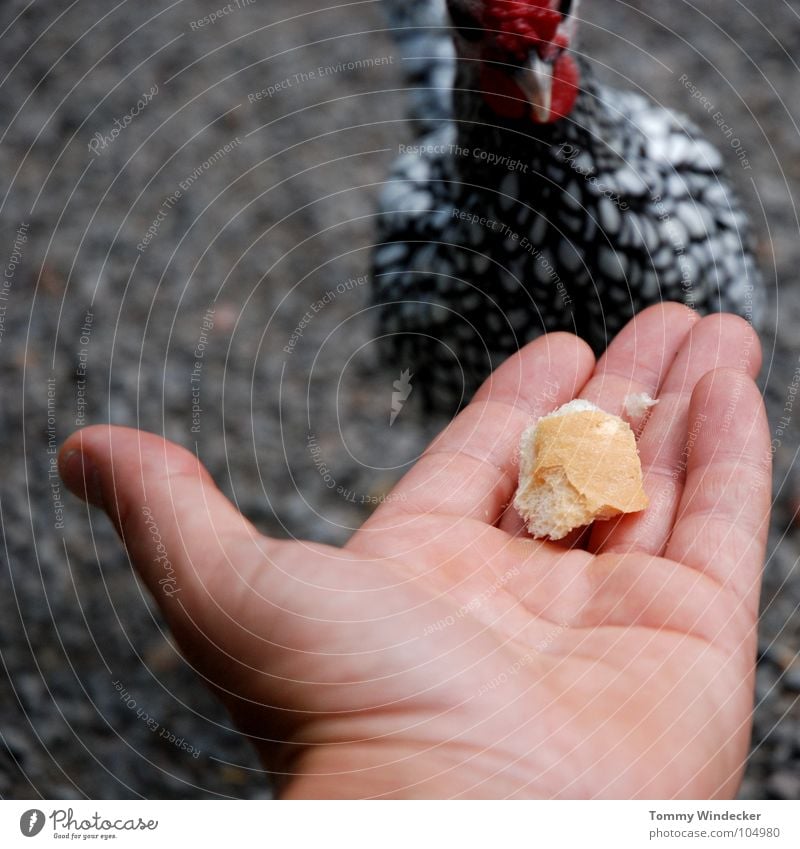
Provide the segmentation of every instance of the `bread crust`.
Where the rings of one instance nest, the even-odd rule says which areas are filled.
[[[648,499],[642,485],[642,471],[634,434],[629,425],[619,417],[605,412],[586,401],[575,401],[561,407],[526,430],[520,442],[520,478],[514,504],[533,536],[559,540],[576,528],[623,514],[641,511],[647,507]]]

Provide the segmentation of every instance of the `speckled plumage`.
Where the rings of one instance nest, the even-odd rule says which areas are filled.
[[[378,242],[374,255],[373,291],[388,356],[397,367],[410,368],[432,403],[446,409],[467,399],[494,366],[542,332],[561,329],[578,333],[600,352],[634,313],[664,299],[684,302],[701,312],[732,311],[758,323],[763,309],[763,288],[752,255],[747,219],[722,172],[722,159],[691,121],[632,92],[620,92],[595,84],[589,65],[580,61],[581,91],[571,115],[548,125],[497,117],[480,94],[474,62],[457,62],[452,47],[430,52],[429,44],[450,45],[447,28],[428,29],[435,14],[445,15],[442,3],[421,0],[403,5],[404,49],[415,50],[427,39],[429,61],[415,66],[416,85],[437,90],[437,97],[416,97],[415,109],[427,104],[431,114],[417,124],[426,130],[396,162],[382,196]],[[442,80],[452,80],[457,66],[451,109],[441,97]],[[426,25],[414,28],[415,9],[424,10]]]

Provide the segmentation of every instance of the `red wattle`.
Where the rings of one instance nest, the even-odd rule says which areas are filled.
[[[573,57],[568,53],[562,53],[556,60],[554,64],[554,77],[550,118],[550,122],[566,117],[570,114],[575,104],[579,90],[579,69]]]

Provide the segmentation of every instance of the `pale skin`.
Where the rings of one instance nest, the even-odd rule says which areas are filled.
[[[762,398],[753,380],[762,365],[758,338],[745,322],[729,315],[700,318],[684,307],[668,304],[648,309],[628,325],[597,364],[585,343],[566,333],[542,337],[502,365],[344,548],[264,537],[224,497],[193,454],[154,435],[119,427],[93,426],[70,436],[60,452],[61,473],[70,490],[106,510],[125,542],[131,561],[159,605],[183,652],[249,735],[286,798],[528,798],[701,798],[734,796],[745,764],[751,725],[758,597],[770,509],[770,439]],[[661,399],[644,423],[635,421],[650,507],[557,544],[528,538],[510,504],[516,484],[515,447],[526,424],[577,396],[618,415],[629,392],[646,392]]]

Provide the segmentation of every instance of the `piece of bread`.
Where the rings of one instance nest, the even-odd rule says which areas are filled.
[[[642,471],[634,435],[629,425],[619,417],[607,413],[587,401],[575,400],[540,419],[523,433],[520,444],[520,476],[514,504],[533,536],[560,540],[574,529],[592,522],[646,509],[648,500],[642,486]]]
[[[624,411],[629,418],[641,418],[653,407],[657,405],[659,401],[654,399],[646,392],[627,395],[624,401]]]

